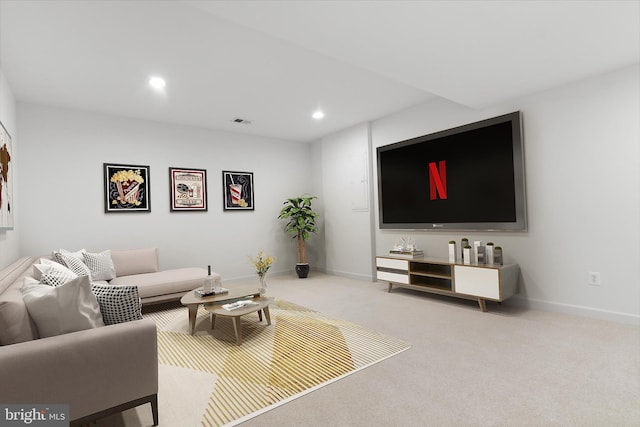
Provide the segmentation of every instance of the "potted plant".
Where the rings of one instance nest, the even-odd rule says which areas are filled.
[[[292,238],[297,239],[297,257],[296,272],[299,278],[307,278],[309,271],[309,265],[307,261],[305,241],[309,238],[310,233],[315,233],[318,229],[315,223],[315,220],[318,214],[312,210],[311,205],[312,200],[318,198],[315,196],[302,196],[288,199],[284,202],[284,206],[279,213],[278,219],[287,219],[288,221],[284,228],[285,232],[292,234]]]

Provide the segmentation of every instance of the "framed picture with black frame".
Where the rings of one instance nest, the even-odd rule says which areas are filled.
[[[252,172],[242,172],[222,171],[223,193],[223,207],[225,211],[250,210],[254,210],[254,185]]]
[[[208,198],[207,191],[207,186],[206,169],[181,168],[169,167],[170,193],[170,211],[176,212],[179,211],[207,211],[208,208],[207,203]]]
[[[150,195],[150,170],[149,166],[116,164],[103,163],[104,173],[104,193],[105,213],[142,212],[151,212]]]

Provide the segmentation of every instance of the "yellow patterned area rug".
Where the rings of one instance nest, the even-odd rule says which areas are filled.
[[[190,398],[189,416],[195,425],[212,426],[234,425],[410,348],[408,344],[400,340],[377,333],[349,322],[326,317],[320,313],[282,300],[276,300],[270,307],[271,325],[267,326],[265,320],[259,322],[256,312],[241,317],[243,345],[236,345],[231,318],[216,319],[216,328],[211,331],[207,312],[199,308],[195,335],[189,335],[186,307],[174,307],[145,313],[145,317],[153,318],[158,326],[158,340],[160,389],[185,387],[185,394],[191,382],[200,389],[195,398]],[[178,411],[184,408],[183,404],[168,408],[160,407],[160,424],[163,425],[163,411]]]

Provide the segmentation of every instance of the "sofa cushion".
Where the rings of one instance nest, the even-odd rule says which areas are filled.
[[[29,256],[20,259],[8,266],[0,270],[0,345],[6,345],[33,340],[37,337],[37,331],[30,318],[23,300],[20,288],[22,285],[24,276],[30,273],[32,265],[36,258]]]
[[[202,286],[207,275],[207,269],[194,267],[192,268],[185,268],[166,270],[159,272],[117,277],[109,282],[112,285],[133,285],[138,286],[139,295],[142,299],[153,296],[165,295],[180,292],[186,292]]]
[[[87,250],[83,248],[79,250],[74,252],[66,250],[63,248],[59,248],[61,249],[52,251],[52,259],[64,265],[65,265],[65,261],[63,259],[61,255],[64,255],[68,257],[73,257],[83,262],[83,253]]]
[[[14,283],[19,277],[25,273],[29,267],[34,263],[35,257],[28,256],[19,259],[13,263],[6,267],[0,270],[0,295]]]
[[[147,248],[143,249],[119,250],[111,250],[111,258],[115,268],[116,273],[116,277],[148,273],[159,272],[159,267],[158,252],[157,248]]]
[[[30,318],[20,290],[20,286],[14,286],[9,288],[0,294],[0,345],[6,345],[29,341],[38,338],[37,329]]]
[[[54,287],[44,286],[34,279],[26,277],[22,289],[22,294],[29,314],[35,323],[41,338],[87,329],[104,326],[97,299],[91,290],[90,278],[86,276],[81,276],[62,285]]]
[[[142,319],[141,304],[137,286],[116,286],[104,284],[93,283],[91,287],[92,291],[96,295],[102,316],[105,325],[109,325]]]
[[[75,256],[63,253],[59,253],[56,257],[57,260],[62,260],[61,264],[65,266],[75,273],[78,276],[91,276],[91,271],[89,267],[85,264],[83,260]]]
[[[111,250],[107,250],[99,253],[91,253],[87,252],[83,253],[84,262],[88,267],[91,272],[91,276],[93,280],[110,280],[116,277],[116,273],[114,265],[111,258]]]
[[[64,284],[78,277],[78,275],[65,266],[57,262],[45,259],[41,259],[38,264],[34,264],[33,269],[33,276],[35,279],[43,284],[56,287]]]

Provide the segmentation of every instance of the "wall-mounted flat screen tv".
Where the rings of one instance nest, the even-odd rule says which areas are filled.
[[[522,121],[521,112],[515,112],[377,148],[379,223],[381,229],[416,229],[488,231],[492,230],[515,231],[527,231]]]

